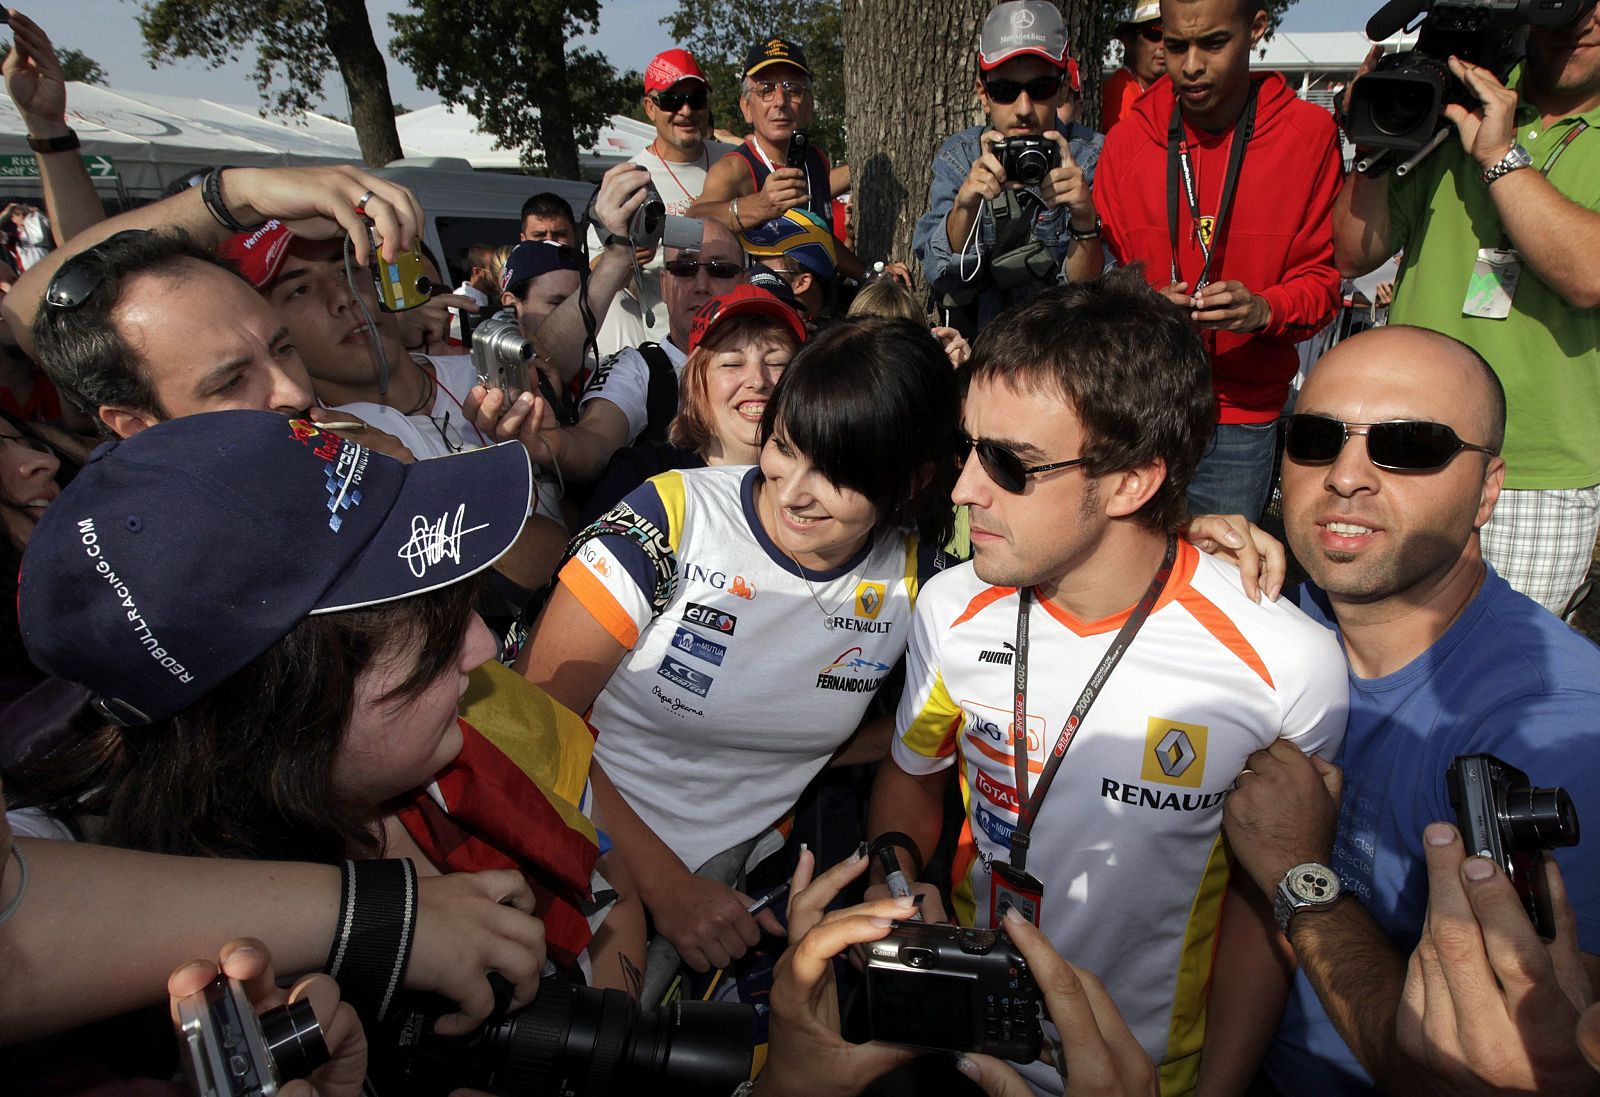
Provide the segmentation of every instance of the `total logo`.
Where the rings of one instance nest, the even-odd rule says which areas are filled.
[[[742,575],[731,575],[719,570],[710,570],[701,565],[685,562],[684,567],[684,576],[691,581],[704,582],[718,589],[726,590],[731,594],[746,600],[754,600],[757,592],[753,583]]]
[[[978,769],[974,784],[979,793],[996,805],[1014,813],[1020,813],[1020,805],[1016,790],[1013,786],[993,780],[983,769]]]

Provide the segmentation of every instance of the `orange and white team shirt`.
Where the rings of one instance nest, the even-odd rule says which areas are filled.
[[[1283,736],[1307,752],[1332,757],[1342,741],[1348,705],[1345,662],[1335,636],[1286,602],[1255,604],[1243,594],[1237,571],[1181,542],[1173,575],[1155,608],[1101,691],[1066,755],[1034,823],[1026,869],[1044,884],[1043,928],[1061,955],[1099,975],[1143,1046],[1159,1066],[1163,1094],[1188,1092],[1197,1079],[1215,935],[1229,871],[1220,830],[1224,800],[1249,755]],[[990,862],[1008,857],[1022,793],[1015,786],[1012,738],[1013,659],[1018,601],[1016,588],[989,586],[965,563],[930,580],[916,606],[892,758],[909,774],[929,774],[955,764],[968,814],[956,852],[952,884],[957,920],[966,925],[990,926]],[[1026,734],[1030,790],[1085,683],[1129,614],[1085,624],[1036,595],[1030,617]],[[1036,1090],[1060,1093],[1061,1080],[1052,1068],[1034,1063],[1024,1070]]]

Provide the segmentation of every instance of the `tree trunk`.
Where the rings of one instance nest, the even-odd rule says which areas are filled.
[[[567,84],[568,77],[564,38],[558,18],[544,39],[534,68],[542,82],[534,95],[539,104],[539,124],[540,142],[545,160],[545,173],[552,178],[577,180],[581,177]]]
[[[374,39],[364,0],[323,0],[327,16],[327,43],[337,62],[348,93],[352,125],[355,130],[364,161],[370,166],[378,167],[404,156],[394,120],[393,104],[387,78],[384,58]]]
[[[843,0],[848,142],[856,252],[866,260],[898,259],[914,266],[911,243],[915,222],[926,209],[934,158],[944,138],[983,120],[974,90],[979,31],[992,5],[990,0],[950,0],[936,5],[910,0]],[[1103,52],[1104,32],[1093,0],[1063,0],[1074,56],[1090,58],[1083,73],[1085,103],[1091,94],[1098,114],[1098,59]]]
[[[1078,59],[1082,86],[1078,121],[1092,129],[1100,130],[1102,70],[1111,40],[1111,33],[1117,22],[1118,5],[1098,4],[1084,0],[1066,0],[1061,6],[1069,31],[1072,55]]]

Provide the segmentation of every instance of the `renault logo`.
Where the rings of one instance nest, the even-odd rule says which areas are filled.
[[[1151,716],[1147,722],[1147,734],[1141,776],[1143,780],[1192,788],[1200,787],[1204,777],[1207,727]]]

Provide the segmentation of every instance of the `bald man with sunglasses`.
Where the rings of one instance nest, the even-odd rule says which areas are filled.
[[[1055,110],[1067,93],[1067,31],[1057,8],[1043,0],[1007,0],[988,13],[981,34],[975,91],[987,120],[945,139],[935,159],[927,211],[917,221],[912,247],[951,324],[971,338],[1000,310],[1060,281],[1064,264],[1100,232],[1090,193],[1102,137],[1079,123],[1059,124]],[[1053,164],[1034,181],[1010,178],[998,143],[1043,139]],[[1086,277],[1099,275],[1099,264]]]
[[[1338,769],[1315,763],[1282,742],[1252,756],[1225,808],[1225,830],[1238,863],[1266,894],[1281,894],[1277,916],[1298,967],[1282,1022],[1265,1062],[1265,1075],[1280,1093],[1302,1095],[1440,1092],[1447,1084],[1439,1071],[1421,1068],[1401,1051],[1396,1032],[1408,956],[1423,933],[1429,894],[1423,833],[1431,821],[1456,819],[1446,793],[1444,770],[1458,754],[1491,753],[1527,773],[1536,786],[1567,786],[1581,818],[1600,819],[1600,752],[1595,751],[1594,714],[1600,710],[1600,650],[1501,579],[1484,559],[1479,539],[1506,481],[1504,391],[1488,362],[1451,336],[1393,325],[1348,339],[1318,362],[1288,421],[1282,477],[1285,529],[1291,548],[1311,579],[1296,595],[1302,609],[1337,634],[1349,663],[1350,719]],[[1563,849],[1556,853],[1576,917],[1577,940],[1591,985],[1600,966],[1600,858]],[[1295,900],[1293,876],[1326,882],[1316,901]],[[1540,1085],[1540,1093],[1577,1092]]]

